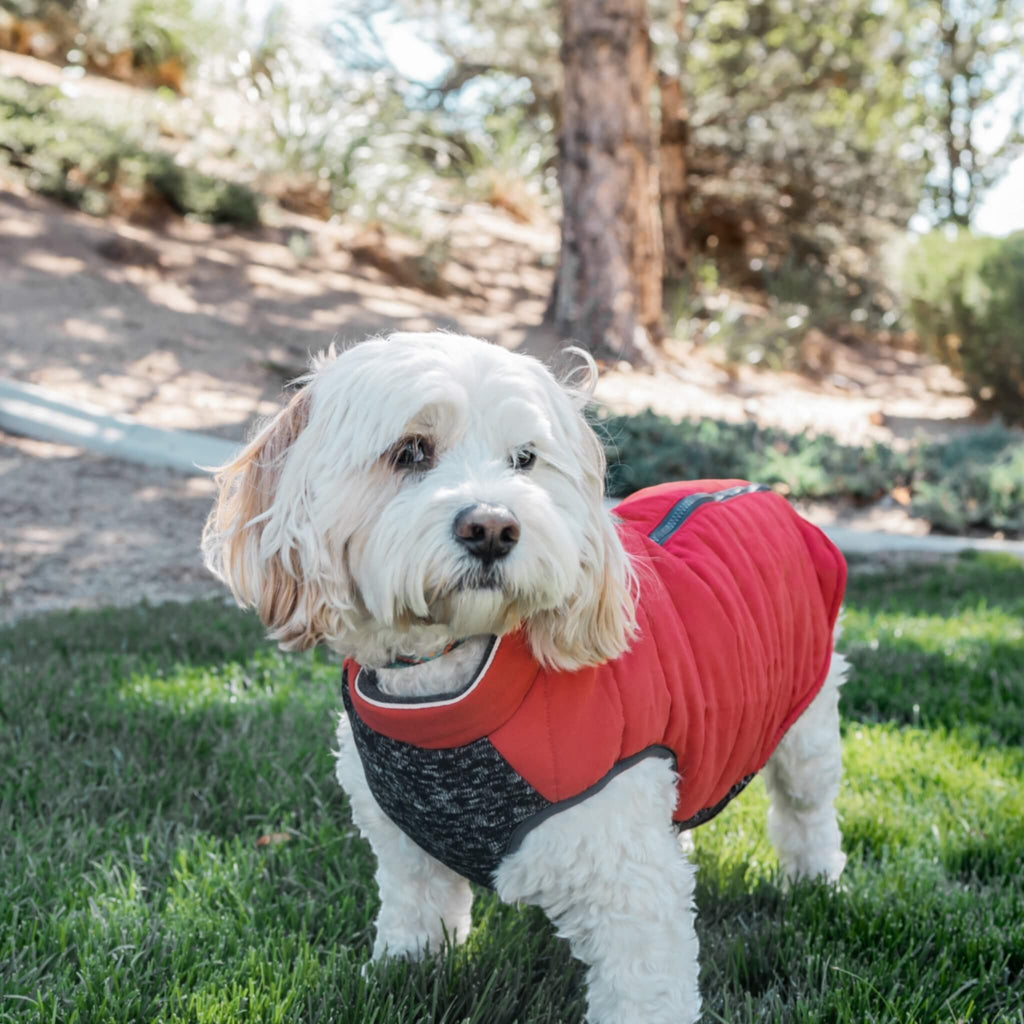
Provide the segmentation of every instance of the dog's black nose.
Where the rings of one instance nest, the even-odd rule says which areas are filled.
[[[504,505],[481,503],[464,508],[456,515],[453,528],[455,537],[469,552],[488,564],[508,555],[519,539],[521,526],[515,515]]]

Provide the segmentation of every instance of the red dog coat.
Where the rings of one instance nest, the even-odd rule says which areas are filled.
[[[650,487],[629,497],[615,509],[621,539],[637,570],[640,592],[637,610],[638,634],[629,651],[613,661],[572,673],[542,669],[532,656],[521,631],[495,640],[472,681],[459,691],[404,700],[381,693],[372,674],[349,662],[345,698],[371,790],[383,808],[419,845],[461,874],[487,884],[500,861],[538,821],[590,794],[642,756],[673,756],[680,779],[675,821],[686,828],[711,818],[765,763],[779,741],[822,686],[831,659],[833,630],[843,595],[847,567],[841,555],[821,531],[798,516],[784,499],[765,488],[738,481],[696,481]]]

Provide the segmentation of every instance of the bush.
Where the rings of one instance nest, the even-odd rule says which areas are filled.
[[[979,237],[962,232],[952,239],[940,232],[924,237],[909,253],[904,267],[904,300],[927,348],[964,378],[970,392],[979,404],[1013,422],[1024,422],[1024,231],[1002,238]]]
[[[28,53],[62,60],[84,63],[94,70],[116,78],[169,86],[181,92],[185,75],[207,55],[233,51],[237,38],[237,21],[222,7],[189,0],[9,0],[0,0],[0,15],[5,9],[16,19],[36,26],[47,39],[43,52],[37,51],[29,40]]]
[[[644,487],[674,479],[739,478],[769,484],[793,499],[849,498],[859,502],[875,500],[899,488],[911,492],[911,512],[928,520],[937,529],[956,533],[981,528],[1024,534],[1024,443],[1020,434],[997,423],[950,441],[916,445],[906,454],[881,443],[866,447],[844,446],[831,437],[794,434],[749,423],[736,424],[712,420],[675,422],[649,412],[638,415],[595,419],[595,425],[605,442],[609,461],[607,494],[618,498]]]
[[[612,417],[598,421],[597,428],[606,439],[609,459],[609,495],[618,496],[670,479],[741,478],[770,484],[794,498],[852,497],[861,500],[876,499],[907,479],[910,468],[906,456],[883,444],[862,447],[843,445],[831,437],[795,434],[750,423],[737,424],[711,420],[674,422],[648,411],[637,416]]]
[[[961,532],[968,528],[983,527],[1013,532],[1024,532],[1024,447],[1019,436],[997,422],[986,428],[949,442],[925,445],[918,449],[912,487],[912,512],[928,520],[936,527],[952,532]]]
[[[66,116],[62,109],[62,97],[57,89],[33,87],[17,80],[0,80],[0,159],[22,173],[29,188],[95,215],[106,214],[119,196],[138,195],[143,203],[155,198],[179,214],[194,216],[203,220],[250,226],[259,223],[259,201],[255,193],[246,186],[214,177],[177,164],[168,153],[143,149],[122,133],[100,122]]]
[[[161,154],[146,171],[146,181],[177,213],[216,223],[229,223],[245,226],[253,226],[259,222],[259,206],[257,196],[246,186],[208,175],[178,165],[168,157]]]

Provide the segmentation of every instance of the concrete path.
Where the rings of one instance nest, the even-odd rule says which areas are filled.
[[[107,455],[148,465],[168,467],[193,474],[226,463],[238,448],[236,443],[196,433],[165,430],[138,424],[128,417],[108,414],[102,410],[79,403],[72,405],[62,398],[33,385],[0,379],[0,430],[41,440],[71,445]],[[913,554],[951,555],[967,550],[1002,552],[1024,559],[1024,542],[938,535],[917,536],[820,524],[823,530],[844,553],[866,555],[890,552]]]
[[[859,530],[820,523],[821,528],[844,554],[870,555],[882,552],[901,552],[912,555],[921,554],[954,555],[965,550],[1007,553],[1024,560],[1024,541],[999,540],[990,538],[949,536],[936,534],[917,536],[879,531]]]
[[[238,448],[236,443],[196,433],[172,431],[142,425],[125,416],[109,414],[103,410],[80,403],[70,404],[62,397],[36,386],[0,378],[0,428],[12,434],[79,447],[99,453],[152,466],[168,467],[190,473],[202,471],[204,467],[216,467],[227,461]]]

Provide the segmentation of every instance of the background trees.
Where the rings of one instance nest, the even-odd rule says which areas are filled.
[[[927,113],[927,124],[933,135],[929,149],[933,166],[925,185],[925,201],[934,220],[968,226],[985,192],[1005,173],[1009,165],[1024,151],[1024,69],[1021,62],[1024,43],[1024,5],[1017,0],[974,0],[970,4],[952,0],[929,0],[914,7],[917,16],[908,28],[916,51],[915,74],[918,95]]]
[[[879,242],[920,212],[933,223],[967,223],[981,196],[1004,172],[1022,147],[1020,89],[1024,79],[1024,0],[900,0],[883,6],[866,0],[838,0],[825,6],[811,0],[649,0],[649,18],[658,89],[650,92],[653,133],[660,141],[664,270],[669,289],[699,273],[702,260],[713,264],[717,278],[750,287],[771,286],[775,277],[817,276],[823,289],[870,291],[869,273]],[[403,9],[450,60],[450,70],[439,88],[446,102],[493,75],[522,82],[519,105],[527,115],[523,126],[560,123],[559,8],[552,0],[534,0],[514,7],[489,0],[404,0]],[[873,315],[883,316],[889,303],[867,304]],[[570,0],[562,8],[584,10],[586,4]]]
[[[549,314],[558,332],[588,344],[598,353],[637,361],[662,332],[694,334],[694,321],[721,332],[735,357],[808,363],[801,353],[810,328],[842,341],[894,326],[911,303],[901,301],[882,249],[908,226],[968,225],[986,194],[1024,150],[1024,0],[833,0],[608,0],[521,0],[336,0],[326,21],[304,35],[290,18],[299,8],[278,4],[264,23],[233,34],[209,15],[227,6],[183,0],[165,6],[137,0],[98,5],[92,0],[0,0],[0,46],[20,48],[48,39],[46,56],[196,91],[208,80],[228,81],[249,96],[250,111],[237,119],[250,143],[236,146],[253,180],[272,179],[283,200],[304,211],[396,227],[421,240],[429,262],[444,258],[446,215],[468,197],[484,199],[527,219],[543,203],[563,221],[564,237]],[[417,51],[392,45],[396,24],[421,45]],[[718,317],[727,304],[740,320]],[[730,299],[714,298],[715,288],[730,289]]]

